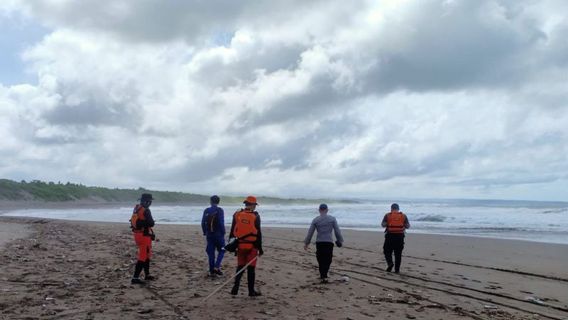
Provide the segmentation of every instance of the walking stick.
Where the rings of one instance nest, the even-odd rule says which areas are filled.
[[[238,272],[217,288],[206,297],[203,300],[203,302],[207,301],[207,300],[222,288],[238,275],[246,270],[247,267],[251,264],[258,259],[259,256],[258,255],[255,257],[250,261]]]

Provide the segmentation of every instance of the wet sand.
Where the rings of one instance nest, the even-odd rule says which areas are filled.
[[[384,272],[385,264],[381,253],[382,237],[381,233],[344,230],[345,247],[336,250],[331,270],[331,284],[319,284],[313,245],[306,253],[301,242],[306,229],[265,229],[265,255],[260,258],[257,274],[257,285],[264,296],[250,299],[246,295],[246,275],[241,286],[241,295],[232,298],[229,285],[207,301],[202,299],[233,274],[236,265],[235,256],[227,255],[223,265],[225,276],[213,280],[206,277],[206,257],[204,251],[204,241],[198,226],[160,225],[155,228],[160,242],[155,242],[152,273],[160,279],[145,286],[130,285],[136,250],[127,224],[79,222],[0,217],[0,230],[30,229],[28,237],[12,240],[0,250],[0,319],[307,319],[568,319],[568,246],[518,241],[415,234],[408,234],[400,275]]]

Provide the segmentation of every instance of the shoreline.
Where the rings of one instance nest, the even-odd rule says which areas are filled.
[[[500,237],[490,235],[470,234],[449,233],[439,232],[433,232],[421,229],[418,230],[410,228],[407,234],[412,235],[433,235],[453,237],[461,237],[477,239],[479,238],[484,239],[505,240],[518,241],[530,243],[536,243],[568,246],[568,237],[562,239],[566,239],[565,242],[554,241],[541,238],[537,238],[533,240],[521,237],[508,236]],[[9,215],[10,211],[19,210],[35,210],[40,208],[28,208],[26,209],[17,209],[6,211],[0,211],[0,217],[43,219],[62,221],[78,222],[111,223],[128,223],[126,222],[91,220],[63,219],[47,217],[27,216],[15,216]],[[265,227],[275,228],[308,229],[310,225],[290,224],[273,224],[265,223]],[[384,230],[382,228],[378,229],[355,227],[341,227],[341,229],[377,233],[383,234]],[[156,220],[159,224],[166,225],[176,225],[199,226],[199,223],[185,222],[163,222],[158,219]],[[53,208],[56,209],[67,210],[78,209],[75,207],[71,207],[67,208]],[[95,209],[104,208],[113,208],[113,206],[108,207],[104,206],[99,207],[95,207]],[[230,224],[225,224],[226,228],[230,228]],[[91,207],[85,204],[85,208],[91,208]],[[123,206],[127,206],[130,204],[123,204]]]
[[[388,319],[520,319],[563,319],[568,317],[568,304],[565,298],[568,276],[565,266],[568,262],[567,246],[514,241],[412,234],[407,236],[401,276],[385,272],[381,248],[383,239],[377,232],[344,230],[345,247],[335,249],[330,284],[322,285],[317,280],[314,245],[304,252],[302,242],[307,230],[263,227],[265,252],[258,266],[257,283],[264,296],[254,299],[246,298],[246,280],[241,286],[242,296],[230,297],[227,287],[221,290],[204,306],[201,300],[232,275],[236,266],[234,256],[227,254],[222,267],[226,275],[216,280],[207,279],[203,237],[198,226],[158,224],[155,228],[159,241],[154,243],[153,272],[159,280],[143,287],[129,285],[136,248],[126,223],[94,222],[8,217],[2,216],[0,225],[23,224],[31,230],[27,237],[11,241],[0,252],[5,262],[0,266],[0,291],[8,293],[0,296],[0,307],[8,318],[47,318],[70,319],[78,318],[167,319],[194,318],[225,319],[229,313],[236,319],[369,319],[378,317]],[[239,308],[244,302],[249,306],[246,310]],[[42,261],[42,268],[37,269],[37,261]]]

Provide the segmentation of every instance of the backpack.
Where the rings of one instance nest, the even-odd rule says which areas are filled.
[[[136,205],[133,211],[130,221],[131,225],[131,229],[134,231],[138,230],[137,227],[137,221],[140,220],[144,220],[144,207],[138,204],[139,205]]]
[[[218,221],[218,215],[219,211],[218,208],[215,208],[215,211],[207,214],[207,230],[211,233],[213,233],[217,231],[219,222]]]

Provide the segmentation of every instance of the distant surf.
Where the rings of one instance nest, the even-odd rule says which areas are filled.
[[[562,203],[519,202],[491,201],[434,201],[422,201],[400,202],[401,208],[408,216],[412,227],[408,232],[477,236],[568,244],[568,204]],[[118,208],[36,209],[7,211],[4,215],[28,217],[37,217],[70,220],[115,222],[128,222],[132,208],[128,207]],[[390,206],[390,202],[370,202],[355,204],[330,204],[330,213],[336,217],[343,228],[371,230],[382,232],[380,225],[382,218]],[[307,228],[312,220],[317,214],[317,205],[262,205],[258,207],[264,226]],[[156,205],[151,208],[157,223],[174,224],[200,224],[204,206],[164,206]],[[234,206],[223,206],[226,214],[225,223],[230,225],[232,213],[240,207]]]

